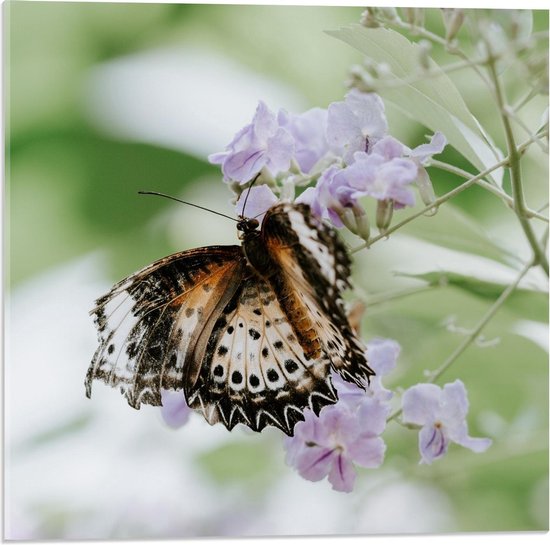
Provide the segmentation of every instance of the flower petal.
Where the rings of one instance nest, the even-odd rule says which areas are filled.
[[[246,218],[255,218],[261,222],[268,209],[278,202],[278,198],[267,185],[262,185],[258,186],[253,186],[248,189],[245,189],[237,201],[235,209],[237,214],[242,217],[246,213]],[[243,208],[246,200],[246,209]]]
[[[375,468],[380,466],[383,462],[386,449],[386,446],[381,437],[361,437],[347,447],[346,451],[350,458],[359,466],[367,468]]]
[[[349,107],[345,102],[336,102],[329,105],[328,110],[326,135],[328,143],[331,147],[340,148],[347,144],[358,135],[362,137],[361,130],[356,117]]]
[[[421,462],[431,464],[434,460],[443,456],[447,451],[449,443],[449,440],[446,435],[443,427],[432,425],[430,426],[425,426],[420,430],[419,437],[419,449],[421,456]]]
[[[444,384],[442,398],[441,418],[444,419],[447,425],[451,426],[455,423],[460,423],[464,421],[469,409],[469,404],[466,389],[462,381],[458,379],[451,383]]]
[[[317,108],[313,108],[299,115],[293,115],[289,114],[283,110],[280,110],[278,116],[279,125],[287,129],[294,139],[295,145],[295,158],[299,165],[302,172],[309,173],[314,166],[329,150],[326,134],[327,117],[328,113],[326,109]]]
[[[345,102],[349,107],[355,116],[360,127],[363,135],[368,137],[371,141],[381,139],[387,132],[388,126],[384,110],[384,104],[380,96],[374,93],[364,93],[356,89],[352,89],[345,95]]]
[[[394,158],[402,157],[405,149],[403,144],[396,139],[390,136],[386,136],[375,143],[371,150],[371,154],[377,154],[383,156],[386,160],[390,160]]]
[[[353,383],[346,381],[337,373],[333,372],[331,375],[331,379],[334,387],[338,395],[339,403],[347,404],[352,409],[357,408],[361,402],[362,402],[366,399],[367,395],[366,391]]]
[[[268,138],[274,134],[278,128],[278,123],[275,115],[267,106],[263,101],[259,101],[252,123],[255,138],[264,144]]]
[[[356,472],[351,462],[342,452],[337,455],[335,455],[332,461],[332,466],[328,475],[328,479],[331,484],[333,489],[337,491],[348,492],[352,492],[356,478]]]
[[[301,451],[297,463],[296,468],[302,477],[311,481],[318,481],[324,478],[332,470],[332,466],[337,455],[336,451],[330,448],[313,446],[311,447],[305,446]]]
[[[279,128],[272,137],[268,138],[266,144],[266,165],[274,176],[279,172],[286,171],[289,169],[291,160],[294,153],[294,140],[290,134],[283,128]]]
[[[366,354],[370,365],[378,377],[386,375],[394,369],[401,350],[399,343],[392,339],[374,338],[367,343],[367,349]]]
[[[361,435],[365,435],[372,436],[381,434],[384,430],[386,426],[387,420],[391,407],[386,403],[382,403],[376,399],[371,397],[366,397],[359,407],[357,415],[358,421],[358,425]]]
[[[222,165],[222,171],[226,179],[237,181],[243,184],[248,182],[254,178],[260,171],[266,163],[266,154],[264,150],[260,149],[249,149],[229,154]]]
[[[441,388],[433,384],[422,383],[413,386],[404,392],[402,400],[402,407],[403,411],[402,416],[404,423],[420,425],[431,424],[438,418],[439,414],[442,392]]]
[[[488,438],[473,438],[468,435],[468,428],[465,421],[461,425],[457,426],[449,431],[449,436],[452,441],[477,453],[483,452],[491,446],[492,440]]]
[[[189,408],[181,391],[177,392],[168,390],[161,390],[161,400],[162,404],[161,409],[161,415],[165,423],[170,427],[175,429],[181,427],[187,423],[193,410]]]
[[[410,151],[409,156],[414,158],[421,163],[424,163],[432,157],[433,155],[441,153],[445,147],[447,143],[445,136],[441,132],[436,132],[432,137],[429,143],[420,145]]]

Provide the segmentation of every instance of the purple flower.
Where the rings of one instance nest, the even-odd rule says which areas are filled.
[[[189,408],[181,391],[161,390],[161,397],[162,402],[161,411],[161,415],[166,424],[170,427],[175,429],[181,427],[186,424],[193,410]]]
[[[236,212],[239,216],[249,218],[256,218],[261,223],[266,212],[270,208],[276,203],[278,202],[278,198],[267,185],[261,185],[259,186],[253,186],[249,189],[245,189],[240,196],[236,204]],[[244,208],[245,200],[246,202],[246,208]]]
[[[401,349],[400,345],[396,341],[389,339],[376,338],[368,341],[365,355],[370,366],[375,371],[375,375],[370,378],[370,382],[365,391],[352,383],[345,381],[336,373],[332,373],[332,381],[334,386],[338,393],[339,403],[346,403],[352,407],[356,407],[366,399],[370,398],[382,404],[390,401],[394,393],[382,386],[382,378],[394,369]]]
[[[419,437],[419,448],[421,456],[421,463],[431,464],[434,460],[440,458],[447,452],[449,443],[453,442],[470,449],[475,452],[484,452],[493,442],[487,438],[473,438],[469,436],[466,418],[469,406],[465,386],[459,379],[454,382],[446,384],[443,389],[433,384],[418,384],[408,389],[403,395],[402,406],[403,411],[402,416],[404,423],[421,426]]]
[[[305,420],[294,427],[294,436],[285,439],[285,447],[287,451],[286,462],[297,469],[302,478],[312,481],[318,481],[327,476],[334,490],[348,492],[352,491],[356,477],[354,464],[368,468],[378,467],[383,462],[386,445],[379,436],[385,428],[388,411],[385,407],[368,399],[354,410],[345,404],[340,404],[324,407],[317,418],[310,410],[305,411]]]
[[[345,163],[353,163],[355,151],[361,151],[368,152],[373,144],[387,133],[388,127],[384,111],[384,105],[380,97],[373,93],[363,93],[353,88],[345,97],[343,102],[332,103],[328,108],[327,137],[329,145],[335,149],[343,150]]]
[[[289,169],[291,160],[294,153],[294,140],[287,130],[279,126],[276,116],[260,101],[251,124],[247,125],[237,133],[224,152],[215,153],[209,156],[209,161],[214,164],[220,164],[223,172],[225,181],[237,181],[243,184],[253,179],[264,167],[273,175]]]
[[[296,200],[296,202],[309,204],[313,213],[320,218],[329,219],[335,227],[340,228],[344,226],[341,216],[346,208],[351,208],[358,205],[357,200],[359,194],[355,188],[349,186],[344,178],[336,179],[341,170],[337,165],[333,165],[326,169],[318,180],[316,186],[306,189]]]
[[[410,185],[416,179],[418,168],[413,160],[398,157],[388,160],[383,156],[377,153],[368,154],[364,152],[356,152],[354,156],[355,162],[338,173],[338,182],[356,190],[353,194],[356,197],[360,195],[368,195],[380,201],[393,200],[395,208],[402,208],[406,206],[413,206],[415,202],[415,197]]]
[[[415,181],[416,185],[425,204],[429,204],[435,201],[436,198],[431,181],[424,165],[430,160],[433,155],[441,153],[446,145],[446,139],[442,133],[436,132],[428,144],[422,144],[413,149],[408,148],[391,136],[387,136],[380,140],[373,146],[372,153],[380,155],[387,160],[398,158],[405,157],[413,161],[417,166],[417,175]]]
[[[327,110],[319,108],[313,108],[299,115],[290,114],[283,110],[279,112],[278,117],[279,125],[288,130],[294,139],[295,145],[295,158],[300,168],[303,173],[310,173],[315,164],[329,152],[329,146],[326,138]]]

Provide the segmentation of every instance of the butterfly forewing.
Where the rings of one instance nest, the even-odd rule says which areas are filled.
[[[210,317],[218,311],[217,306],[224,297],[229,298],[238,285],[236,279],[245,261],[241,248],[236,246],[202,248],[174,254],[158,261],[115,285],[109,293],[97,301],[97,306],[92,312],[99,331],[100,345],[95,354],[86,377],[86,390],[89,398],[93,379],[100,379],[112,386],[120,385],[130,405],[136,408],[142,403],[160,405],[160,389],[182,389],[184,373],[189,381],[199,373],[196,365],[185,365],[186,360],[194,360],[188,355],[196,349],[198,335],[203,332]]]
[[[301,324],[294,327],[299,331],[306,329],[303,324],[307,322],[308,336],[303,341],[314,347],[318,344],[322,352],[329,358],[334,369],[346,379],[363,387],[374,373],[367,364],[364,354],[365,349],[349,325],[341,295],[342,290],[349,287],[350,261],[345,248],[333,229],[314,217],[306,205],[281,204],[271,209],[264,220],[262,233],[266,246],[283,273],[280,278],[275,280],[286,301],[293,301],[295,306],[306,307],[296,312]]]

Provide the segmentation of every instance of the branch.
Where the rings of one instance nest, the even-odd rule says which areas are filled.
[[[501,198],[512,210],[514,206],[514,200],[504,191],[495,185],[484,180],[478,180],[477,185]],[[429,165],[452,173],[467,179],[472,178],[472,174],[458,167],[444,162],[432,159]],[[526,210],[526,217],[531,218],[535,218],[543,221],[549,224],[549,219],[545,216],[528,208]]]
[[[525,275],[535,263],[530,261],[521,271],[513,283],[506,287],[505,289],[474,328],[469,333],[462,342],[439,367],[430,373],[427,382],[432,383],[436,382],[441,376],[477,338],[483,329],[490,321],[508,298],[515,290]],[[394,419],[401,414],[402,409],[398,409],[388,417],[388,421]]]
[[[542,267],[548,277],[549,275],[549,265],[544,251],[540,246],[530,223],[526,216],[528,209],[525,202],[522,183],[521,160],[521,153],[516,145],[509,117],[507,114],[508,108],[506,104],[503,91],[497,73],[495,66],[495,60],[492,58],[488,64],[488,68],[495,87],[495,93],[500,112],[505,134],[508,151],[511,183],[515,210],[522,228],[535,256],[535,262]]]

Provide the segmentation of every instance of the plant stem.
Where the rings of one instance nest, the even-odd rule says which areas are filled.
[[[513,208],[514,202],[513,198],[511,197],[505,192],[498,187],[484,180],[478,180],[477,185],[501,198],[510,208]],[[452,173],[464,178],[468,179],[472,177],[472,174],[458,167],[444,162],[432,159],[429,165]],[[549,218],[537,212],[527,208],[526,213],[527,217],[532,218],[536,218],[549,224]]]
[[[506,287],[505,289],[474,328],[469,333],[462,342],[437,369],[431,372],[427,383],[435,383],[441,376],[477,338],[483,329],[490,321],[508,298],[515,290],[525,275],[535,263],[533,261],[525,265],[513,283]],[[388,421],[394,419],[401,414],[402,409],[398,409],[388,417]]]
[[[513,120],[526,134],[530,135],[531,133],[530,129],[524,122],[517,114],[515,110],[508,108],[506,112],[504,112],[507,116]],[[548,146],[540,139],[536,139],[536,143],[542,152],[548,154]]]
[[[450,366],[479,335],[482,330],[493,317],[499,309],[517,287],[525,275],[534,264],[533,262],[529,262],[522,270],[513,283],[506,287],[499,297],[479,322],[463,341],[447,359],[441,366],[431,373],[428,382],[435,382]]]
[[[466,54],[458,48],[449,49],[449,44],[446,39],[421,27],[414,26],[401,20],[389,21],[388,24],[393,25],[417,34],[442,46],[449,52],[458,56],[468,63],[469,63],[472,68],[484,82],[492,93],[494,91],[490,80],[488,80],[483,72],[476,63],[472,62]]]
[[[466,68],[471,68],[473,64],[477,64],[481,65],[486,63],[483,61],[472,61],[462,60],[455,63],[439,67],[435,70],[426,70],[418,74],[414,74],[405,78],[399,78],[394,75],[395,79],[386,81],[379,79],[377,83],[376,90],[378,92],[388,89],[394,89],[410,85],[420,82],[425,82],[427,79],[440,77],[444,74],[448,74],[452,72]]]
[[[499,78],[496,71],[494,58],[488,64],[488,68],[494,84],[496,98],[500,111],[505,134],[508,151],[510,174],[512,189],[512,194],[514,201],[514,207],[520,223],[526,237],[533,251],[535,258],[535,262],[542,267],[548,277],[549,275],[549,264],[543,249],[540,247],[535,234],[529,221],[526,216],[527,212],[527,208],[523,192],[521,166],[521,154],[516,145],[511,125],[510,120],[507,114],[507,108],[503,92]]]

